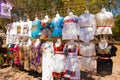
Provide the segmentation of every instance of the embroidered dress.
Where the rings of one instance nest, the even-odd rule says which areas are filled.
[[[54,69],[54,60],[53,56],[54,52],[53,43],[48,41],[46,42],[42,45],[42,52],[43,50],[42,55],[42,80],[53,80],[52,73]]]
[[[92,71],[94,69],[95,65],[95,59],[94,61],[93,56],[97,55],[96,54],[95,49],[95,44],[93,43],[86,43],[82,42],[84,43],[80,43],[80,52],[81,56],[80,61],[80,65],[81,69],[82,69],[86,71]]]
[[[57,77],[58,78],[63,77],[63,73],[65,69],[66,62],[65,59],[65,55],[63,51],[64,45],[65,44],[61,43],[60,46],[56,46],[54,43],[54,52],[55,56],[54,54],[55,61],[54,72],[52,73],[53,77]]]
[[[14,64],[16,65],[20,65],[21,64],[20,59],[19,50],[18,52],[19,48],[18,45],[14,45],[14,48],[12,48],[14,56]]]
[[[77,40],[78,38],[78,36],[79,32],[78,34],[79,29],[78,24],[78,17],[74,15],[72,16],[67,16],[65,17],[63,23],[64,21],[63,25],[62,34],[62,40],[68,40],[72,39]]]
[[[108,43],[107,47],[103,49],[101,48],[100,48],[99,44],[96,44],[96,55],[98,56],[97,63],[97,73],[103,75],[108,75],[112,74],[113,62],[111,58],[111,57],[116,56],[116,54],[117,48],[112,44]]]
[[[30,60],[31,64],[30,62],[31,67],[30,65],[31,69],[34,69],[32,70],[36,71],[40,73],[40,63],[41,65],[40,61],[41,53],[40,54],[41,45],[43,44],[39,43],[36,47],[34,42],[32,45],[31,61]]]
[[[114,23],[113,14],[110,12],[106,11],[104,12],[100,12],[96,14],[97,27],[96,34],[96,35],[107,34],[112,34],[112,28]]]
[[[5,18],[11,18],[11,12],[12,6],[8,3],[4,4],[6,3],[1,3],[0,7],[1,9],[0,13],[0,17]]]
[[[63,24],[63,19],[65,18],[61,17],[55,18],[57,17],[53,18],[51,27],[53,28],[52,35],[52,37],[55,37],[62,36],[62,32]]]
[[[67,77],[71,79],[72,80],[76,79],[74,80],[80,80],[80,67],[79,60],[77,56],[78,52],[78,47],[77,49],[78,44],[77,43],[73,44],[68,44],[66,43],[64,48],[64,52],[67,53],[66,61],[66,65],[64,73],[64,77]]]
[[[96,22],[95,15],[91,14],[83,14],[79,16],[79,20],[80,30],[79,34],[80,40],[85,41],[83,42],[88,42],[93,39],[94,39],[94,37],[96,29]]]
[[[32,25],[31,32],[32,30],[31,37],[34,38],[40,37],[37,35],[40,35],[41,31],[40,28],[41,30],[41,24],[40,26],[41,21],[39,20],[35,20],[32,22]]]

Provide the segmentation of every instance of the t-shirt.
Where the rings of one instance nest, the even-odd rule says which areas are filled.
[[[32,27],[31,30],[32,32],[31,37],[33,38],[37,38],[37,37],[40,33],[41,26],[40,23],[42,21],[38,20],[34,20],[32,23]]]
[[[24,22],[22,26],[23,26],[22,34],[23,36],[27,36],[31,37],[31,33],[32,21],[26,21],[28,22]]]
[[[0,17],[5,18],[11,18],[11,12],[12,6],[8,3],[4,4],[6,3],[1,3],[0,8],[1,8],[0,13]]]

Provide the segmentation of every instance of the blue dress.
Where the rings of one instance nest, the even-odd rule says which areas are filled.
[[[63,17],[59,17],[59,18],[56,22],[55,17],[52,21],[51,29],[52,27],[53,29],[52,34],[52,38],[53,37],[63,36],[62,35],[63,22],[64,18]]]
[[[41,27],[40,23],[42,22],[39,20],[35,20],[32,22],[32,26],[31,30],[32,32],[31,37],[33,38],[37,38],[41,31],[40,32]]]

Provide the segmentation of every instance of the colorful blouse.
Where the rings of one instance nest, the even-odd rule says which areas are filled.
[[[102,49],[100,48],[98,44],[96,44],[96,55],[100,57],[109,57],[116,56],[116,53],[117,49],[114,45],[109,43],[107,47],[108,48]]]
[[[52,35],[52,37],[61,36],[62,36],[62,32],[63,24],[63,19],[65,18],[62,17],[58,17],[60,18],[54,18],[52,21],[51,27],[53,28]]]

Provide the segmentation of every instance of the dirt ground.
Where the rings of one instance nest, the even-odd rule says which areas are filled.
[[[34,72],[30,72],[22,71],[15,69],[11,67],[7,67],[5,68],[0,68],[0,80],[41,80],[41,74],[37,74]],[[87,77],[87,73],[85,72],[81,72],[81,80],[120,80],[120,45],[116,45],[117,49],[118,47],[117,56],[113,57],[112,56],[113,64],[113,73],[111,75],[107,76],[99,76],[94,73],[92,76],[93,77]]]

